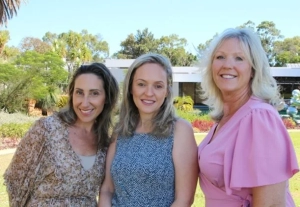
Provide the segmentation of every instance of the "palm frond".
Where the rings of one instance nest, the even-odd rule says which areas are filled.
[[[17,10],[19,9],[20,5],[22,2],[26,2],[26,0],[0,0],[0,25],[4,25],[3,24],[7,25],[7,21],[13,17],[15,15],[17,15]]]

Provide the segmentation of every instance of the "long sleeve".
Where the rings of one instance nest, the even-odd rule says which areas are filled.
[[[46,138],[46,129],[44,121],[46,119],[42,118],[35,123],[22,139],[18,146],[16,151],[11,162],[4,175],[4,182],[6,186],[9,198],[9,202],[11,207],[23,207],[29,197],[30,191],[34,187],[35,175],[39,168],[39,162],[42,155],[43,148]]]

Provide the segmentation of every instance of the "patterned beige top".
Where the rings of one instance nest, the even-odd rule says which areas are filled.
[[[55,115],[44,118],[39,119],[22,139],[7,170],[4,175],[5,183],[7,187],[11,207],[56,207],[60,206],[85,207],[93,207],[97,206],[96,196],[99,194],[99,189],[104,177],[104,169],[106,153],[106,149],[98,150],[93,167],[86,171],[80,163],[80,159],[73,150],[68,140],[68,127]]]

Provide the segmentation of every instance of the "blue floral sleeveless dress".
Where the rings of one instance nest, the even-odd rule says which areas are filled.
[[[136,133],[130,137],[118,137],[117,142],[115,155],[110,169],[115,188],[115,192],[113,196],[112,203],[112,207],[170,207],[174,201],[175,193],[175,176],[174,165],[172,157],[173,141],[174,139],[173,134],[168,137],[164,138],[157,137],[150,134],[142,133]]]

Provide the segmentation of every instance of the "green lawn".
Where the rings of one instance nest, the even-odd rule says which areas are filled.
[[[12,157],[12,153],[7,155],[0,155],[0,199],[1,207],[9,207],[8,202],[8,200],[5,187],[3,184],[3,176],[2,176],[10,161]],[[300,207],[300,173],[297,173],[290,181],[290,189],[293,197],[295,201],[297,207]],[[298,159],[299,164],[300,166],[300,131],[291,131],[290,134],[292,138]],[[192,207],[204,207],[204,198],[198,184],[197,189],[197,191],[195,197],[194,203]],[[203,134],[196,135],[197,143],[198,143],[202,140],[205,135]]]
[[[4,181],[3,176],[5,170],[8,166],[12,158],[13,154],[9,154],[7,155],[0,155],[0,201],[1,207],[9,207],[8,201],[8,197],[6,193],[6,189],[4,185],[3,184]]]

